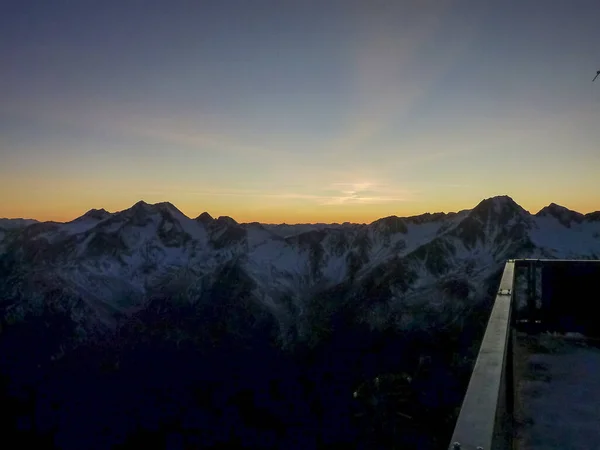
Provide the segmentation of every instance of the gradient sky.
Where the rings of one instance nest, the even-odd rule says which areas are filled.
[[[379,217],[471,208],[483,198],[506,193],[532,213],[553,201],[584,213],[600,209],[600,81],[590,82],[600,66],[600,0],[339,0],[217,1],[99,0],[1,0],[0,5],[0,217],[31,217],[43,220],[71,220],[91,208],[123,210],[142,198],[148,202],[170,201],[192,218],[206,210],[214,216],[229,215],[240,221],[285,222],[369,222]]]

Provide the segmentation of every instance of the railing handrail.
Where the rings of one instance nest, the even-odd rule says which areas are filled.
[[[559,265],[565,265],[580,264],[584,265],[591,264],[600,264],[600,260],[596,259],[575,259],[577,260],[569,259],[536,259],[531,258],[527,259],[520,259],[508,260],[514,262],[516,268],[529,265],[527,264],[536,263],[544,266]]]
[[[514,273],[515,260],[506,262],[499,288],[480,348],[479,352],[455,427],[451,442],[458,444],[461,450],[492,449],[494,437],[497,432],[499,414],[506,405],[502,402],[507,398],[501,394],[507,380],[506,368],[509,356]]]
[[[513,367],[513,340],[512,325],[514,297],[515,272],[517,268],[527,268],[529,280],[527,289],[529,314],[536,314],[536,268],[558,269],[561,273],[562,268],[588,266],[600,268],[600,260],[594,259],[569,260],[565,259],[515,259],[506,261],[503,274],[481,345],[455,427],[450,447],[465,450],[476,450],[480,448],[485,450],[510,449],[512,445],[512,431],[511,427],[513,408],[514,382]]]

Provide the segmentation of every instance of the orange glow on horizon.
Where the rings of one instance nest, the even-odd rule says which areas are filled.
[[[438,201],[407,202],[399,205],[346,205],[342,207],[304,206],[302,208],[267,206],[254,211],[242,205],[223,207],[214,201],[205,203],[205,207],[199,206],[200,202],[192,204],[185,202],[170,202],[192,220],[204,212],[208,212],[212,217],[229,216],[241,223],[257,222],[270,224],[325,223],[370,223],[378,219],[389,216],[407,217],[426,213],[445,212],[455,212],[474,208],[478,202],[452,202],[442,203]],[[138,201],[126,203],[115,201],[102,205],[96,204],[83,207],[73,202],[59,203],[54,207],[48,204],[36,204],[32,202],[11,205],[3,202],[0,212],[0,217],[35,219],[39,221],[69,222],[79,217],[89,210],[103,208],[112,213],[127,209]],[[598,205],[583,201],[573,205],[566,204],[553,200],[553,202],[584,214],[599,210]],[[552,201],[545,202],[540,200],[521,203],[513,197],[514,200],[533,215]],[[143,199],[151,204],[168,200],[158,199]]]

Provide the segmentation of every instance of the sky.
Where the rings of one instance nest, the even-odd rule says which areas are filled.
[[[369,222],[383,216],[470,209],[484,198],[506,194],[532,213],[553,202],[584,213],[600,210],[600,80],[591,82],[600,65],[600,2],[596,0],[297,0],[218,0],[214,1],[104,0],[2,0],[0,10],[0,217],[22,217],[62,221],[71,220],[92,208],[120,211],[141,200],[151,203],[170,201],[191,218],[206,210],[214,216],[228,215],[242,222]]]

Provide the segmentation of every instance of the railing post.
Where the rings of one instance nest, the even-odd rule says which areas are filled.
[[[536,301],[535,297],[536,293],[536,289],[535,282],[536,284],[535,275],[536,269],[534,265],[534,261],[530,260],[528,265],[527,272],[528,277],[527,294],[527,310],[528,318],[530,325],[534,321]]]

